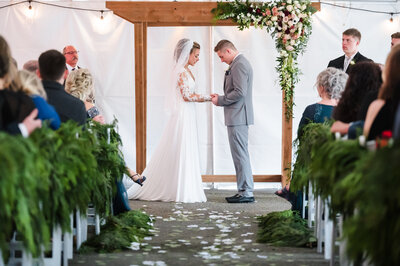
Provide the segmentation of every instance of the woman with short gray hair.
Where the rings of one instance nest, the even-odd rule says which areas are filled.
[[[334,108],[337,104],[345,87],[347,81],[348,75],[344,71],[331,67],[329,67],[320,73],[317,77],[316,87],[321,100],[314,104],[307,106],[302,116],[298,129],[298,138],[300,141],[303,134],[303,129],[307,124],[312,123],[322,123],[330,119]],[[275,192],[276,195],[289,199],[289,183],[284,188]]]

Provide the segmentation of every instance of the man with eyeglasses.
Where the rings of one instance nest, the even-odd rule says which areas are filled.
[[[75,69],[79,69],[81,68],[77,65],[79,58],[78,53],[79,53],[74,46],[70,45],[69,45],[63,48],[63,55],[65,56],[66,60],[66,67],[68,71],[69,72],[74,71]]]

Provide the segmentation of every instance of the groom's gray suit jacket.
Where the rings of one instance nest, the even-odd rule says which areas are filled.
[[[251,65],[244,56],[239,54],[233,61],[225,74],[224,85],[224,95],[218,97],[218,105],[224,107],[225,125],[227,126],[229,143],[236,173],[237,185],[238,193],[243,196],[248,197],[253,197],[253,190],[254,186],[250,161],[248,150],[248,126],[254,123],[253,107],[252,100],[252,91],[253,71]]]
[[[247,59],[243,55],[239,54],[234,60],[225,74],[224,83],[224,95],[218,97],[218,106],[224,106],[225,124],[227,126],[250,125],[254,123],[254,119],[252,99],[252,93],[253,71],[251,66]]]

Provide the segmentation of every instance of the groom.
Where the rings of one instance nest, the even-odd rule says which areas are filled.
[[[225,40],[221,40],[214,49],[221,61],[229,65],[229,67],[225,74],[224,83],[224,95],[212,94],[212,101],[215,106],[224,106],[225,124],[227,126],[230,148],[236,172],[237,185],[238,193],[231,197],[225,199],[230,203],[245,203],[254,202],[253,189],[254,185],[248,150],[248,126],[252,124],[254,119],[253,115],[252,92],[253,71],[251,66],[247,59],[236,49],[232,42]]]

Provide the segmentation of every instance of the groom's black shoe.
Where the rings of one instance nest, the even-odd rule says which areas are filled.
[[[235,195],[231,197],[227,197],[225,198],[227,201],[231,199],[237,198],[241,196],[240,194],[235,194]]]
[[[247,197],[240,195],[238,197],[226,198],[227,202],[230,203],[251,203],[255,201],[254,197]]]

